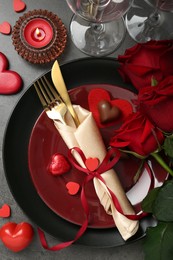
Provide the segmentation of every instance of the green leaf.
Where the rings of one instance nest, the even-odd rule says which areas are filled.
[[[173,181],[167,181],[162,187],[159,191],[156,198],[152,208],[153,209],[153,213],[156,218],[161,221],[173,221]]]
[[[153,203],[154,203],[160,189],[160,187],[159,187],[152,189],[147,195],[142,202],[141,207],[142,205],[142,210],[145,212],[152,213],[153,211]]]
[[[153,77],[151,79],[151,86],[153,86],[153,87],[158,85],[158,81]]]
[[[173,135],[166,137],[164,142],[163,147],[165,151],[165,154],[172,158],[173,158]]]
[[[151,227],[147,229],[146,236],[144,240],[144,247],[145,259],[148,260],[169,260],[173,259],[173,223],[160,223],[155,227]]]

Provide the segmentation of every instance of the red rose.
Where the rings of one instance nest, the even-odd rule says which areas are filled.
[[[173,75],[173,68],[172,64],[173,56],[173,40],[164,40],[162,41],[152,41],[145,43],[141,44],[137,44],[131,48],[127,49],[124,55],[118,56],[118,61],[120,62],[120,66],[119,71],[124,80],[124,81],[132,83],[136,89],[140,89],[151,84],[151,78],[154,77],[158,82],[167,76]]]
[[[144,116],[139,112],[137,112],[130,115],[129,115],[124,124],[117,130],[116,130],[114,135],[109,144],[113,147],[129,150],[134,152],[142,156],[147,156],[151,153],[158,149],[159,145],[163,144],[164,138],[163,133],[153,126],[151,122]]]
[[[166,78],[162,81],[156,86],[152,86],[146,87],[140,90],[139,93],[138,97],[139,109],[152,123],[160,129],[165,132],[173,132],[173,76],[171,76]]]

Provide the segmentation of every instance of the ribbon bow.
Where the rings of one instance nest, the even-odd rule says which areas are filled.
[[[142,213],[138,215],[124,214],[124,213],[118,199],[112,190],[107,186],[105,181],[101,175],[103,173],[109,170],[119,161],[120,157],[120,152],[118,149],[114,148],[109,149],[105,157],[102,162],[98,167],[98,168],[93,171],[92,171],[87,168],[85,168],[81,167],[72,154],[73,151],[77,151],[80,156],[84,164],[85,164],[87,159],[81,149],[77,147],[73,147],[75,148],[70,149],[68,155],[69,159],[73,165],[75,167],[79,170],[87,174],[87,175],[83,182],[81,192],[81,202],[85,212],[86,217],[88,218],[89,214],[89,207],[87,202],[87,198],[86,198],[84,189],[86,184],[94,178],[98,178],[100,181],[104,183],[106,187],[110,194],[112,200],[117,211],[128,218],[132,220],[138,220],[145,216],[146,214],[142,212]]]
[[[84,154],[82,150],[78,147],[74,147],[74,148],[69,149],[68,155],[69,159],[74,166],[79,170],[84,172],[88,175],[92,175],[94,177],[98,177],[98,175],[99,175],[109,170],[117,163],[120,158],[120,152],[118,149],[114,148],[109,149],[105,157],[100,165],[94,170],[93,171],[88,168],[84,168],[80,166],[80,165],[76,160],[72,154],[73,151],[75,150],[80,156],[84,164],[86,164],[87,159]],[[96,174],[97,176],[95,176]]]

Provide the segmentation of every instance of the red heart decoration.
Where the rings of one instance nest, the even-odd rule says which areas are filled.
[[[13,0],[13,8],[15,12],[19,12],[23,11],[26,7],[26,4],[21,0]]]
[[[0,217],[1,217],[5,218],[10,216],[11,210],[8,204],[4,204],[0,210]]]
[[[0,33],[5,34],[7,35],[11,33],[11,25],[6,21],[4,21],[4,22],[0,24]]]
[[[11,222],[9,222],[2,226],[2,227],[0,230],[0,237],[3,243],[6,247],[14,252],[18,252],[22,250],[28,246],[31,242],[33,238],[34,232],[32,227],[29,223],[23,222],[18,224]]]
[[[69,194],[72,195],[76,195],[78,193],[80,186],[78,183],[74,182],[68,182],[66,185],[66,187],[68,191]]]
[[[88,97],[89,108],[92,113],[99,128],[102,128],[117,124],[118,124],[124,121],[127,116],[133,112],[133,108],[130,102],[126,100],[122,99],[111,99],[110,94],[107,90],[100,88],[95,88],[90,91]],[[100,119],[100,113],[98,107],[99,102],[103,101],[102,100],[108,101],[113,109],[114,107],[118,108],[120,111],[120,113],[121,115],[114,120],[112,121],[108,121],[107,119],[107,122],[103,124]]]
[[[21,89],[22,85],[22,80],[20,76],[17,72],[13,71],[7,69],[8,65],[8,60],[4,54],[0,52],[0,94],[13,94],[17,92]]]
[[[97,158],[87,158],[85,162],[85,164],[88,170],[93,171],[97,169],[99,165],[99,159]]]

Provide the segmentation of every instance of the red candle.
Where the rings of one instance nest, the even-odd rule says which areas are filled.
[[[53,37],[53,29],[51,25],[48,21],[48,20],[41,18],[34,18],[28,22],[24,28],[23,31],[24,38],[27,43],[31,46],[35,48],[42,48],[49,44],[51,41]]]
[[[47,63],[54,60],[63,52],[66,45],[67,39],[67,31],[61,19],[55,14],[47,10],[39,9],[37,10],[35,9],[26,13],[17,20],[15,25],[12,31],[12,38],[13,44],[15,48],[19,55],[26,60],[35,64],[42,64]]]

